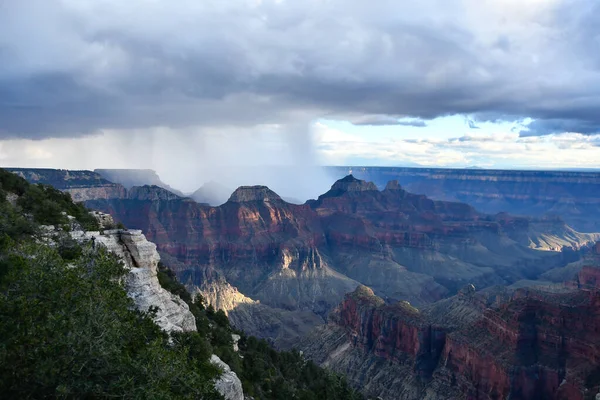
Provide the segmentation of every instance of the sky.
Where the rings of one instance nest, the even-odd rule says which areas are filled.
[[[307,167],[322,165],[355,165],[517,168],[600,168],[600,10],[598,0],[369,0],[177,0],[4,0],[0,2],[0,165],[81,169],[108,168],[154,168],[167,183],[188,190],[219,175],[215,171],[228,166],[264,166],[263,171],[272,171],[274,166],[289,165],[299,170],[292,180],[300,180]]]

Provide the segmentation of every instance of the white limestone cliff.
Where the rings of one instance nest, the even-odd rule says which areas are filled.
[[[227,400],[244,400],[243,388],[241,382],[234,371],[232,371],[229,366],[225,363],[216,355],[212,355],[210,361],[213,364],[223,370],[223,374],[221,376],[215,383],[215,387],[220,394]]]
[[[78,240],[94,240],[97,245],[103,245],[110,251],[118,255],[123,261],[129,272],[125,277],[125,288],[139,310],[147,311],[152,307],[158,308],[154,321],[164,330],[168,332],[179,331],[196,331],[195,319],[188,306],[179,296],[174,295],[161,287],[157,275],[157,269],[160,258],[154,243],[147,241],[145,237],[140,230],[109,230],[102,232],[91,232],[75,231],[71,233],[72,237]]]
[[[132,298],[137,309],[144,311],[148,311],[150,307],[158,307],[154,320],[165,332],[196,331],[195,319],[188,306],[179,296],[173,294],[162,288],[158,280],[157,273],[158,263],[160,259],[155,244],[147,240],[140,230],[107,230],[101,233],[96,231],[91,232],[77,231],[71,232],[71,236],[78,241],[93,240],[96,246],[101,245],[121,258],[129,272],[125,277],[125,286],[128,296]],[[211,362],[223,370],[222,374],[215,382],[215,389],[227,400],[244,400],[241,381],[228,365],[219,359],[216,355],[212,355]]]

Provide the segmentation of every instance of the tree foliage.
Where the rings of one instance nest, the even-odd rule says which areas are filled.
[[[84,249],[81,257],[68,264],[53,250],[45,246],[27,244],[21,246],[9,255],[10,269],[1,281],[0,306],[0,391],[4,398],[42,398],[51,397],[72,398],[95,397],[115,397],[136,399],[155,398],[218,398],[211,381],[219,372],[207,362],[208,352],[199,352],[192,338],[181,338],[170,343],[168,336],[158,328],[149,315],[134,311],[132,303],[118,282],[124,271],[117,259],[103,250]]]
[[[39,224],[50,225],[60,225],[69,223],[67,214],[73,217],[87,230],[98,230],[99,226],[97,221],[81,203],[74,203],[71,198],[70,194],[62,192],[48,185],[32,185],[22,178],[1,168],[0,171],[0,201],[6,202],[6,196],[9,192],[18,196],[17,204],[23,213],[31,215],[34,221]]]

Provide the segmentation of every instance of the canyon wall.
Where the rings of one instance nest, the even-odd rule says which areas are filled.
[[[366,394],[387,399],[448,399],[497,400],[510,398],[514,400],[547,399],[577,400],[594,399],[600,388],[600,295],[596,288],[553,293],[530,289],[520,289],[511,293],[507,299],[495,305],[485,305],[484,295],[465,292],[443,304],[433,306],[451,313],[458,310],[472,314],[460,324],[446,324],[430,310],[418,310],[405,303],[387,305],[368,288],[360,287],[353,293],[349,294],[331,316],[328,327],[316,332],[301,344],[307,355],[316,361],[348,376],[357,387],[365,387]],[[385,365],[386,372],[373,370],[372,365]],[[402,373],[400,383],[388,372]]]

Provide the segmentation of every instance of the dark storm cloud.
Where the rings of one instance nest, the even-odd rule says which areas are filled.
[[[595,0],[500,0],[495,2],[432,0],[420,2],[377,1],[373,4],[360,1],[211,1],[153,2],[102,0],[83,2],[72,0],[27,0],[0,3],[0,138],[19,137],[79,136],[103,129],[230,125],[242,126],[260,123],[289,123],[299,119],[352,115],[356,124],[426,126],[426,120],[445,115],[463,114],[472,116],[467,125],[494,119],[535,119],[521,135],[542,135],[562,130],[591,134],[600,123],[600,26],[600,7]]]
[[[549,119],[547,120],[537,120],[532,122],[526,126],[526,129],[519,131],[520,137],[539,136],[568,132],[572,132],[591,135],[600,133],[600,121],[588,120],[579,120],[575,119],[569,120]]]

